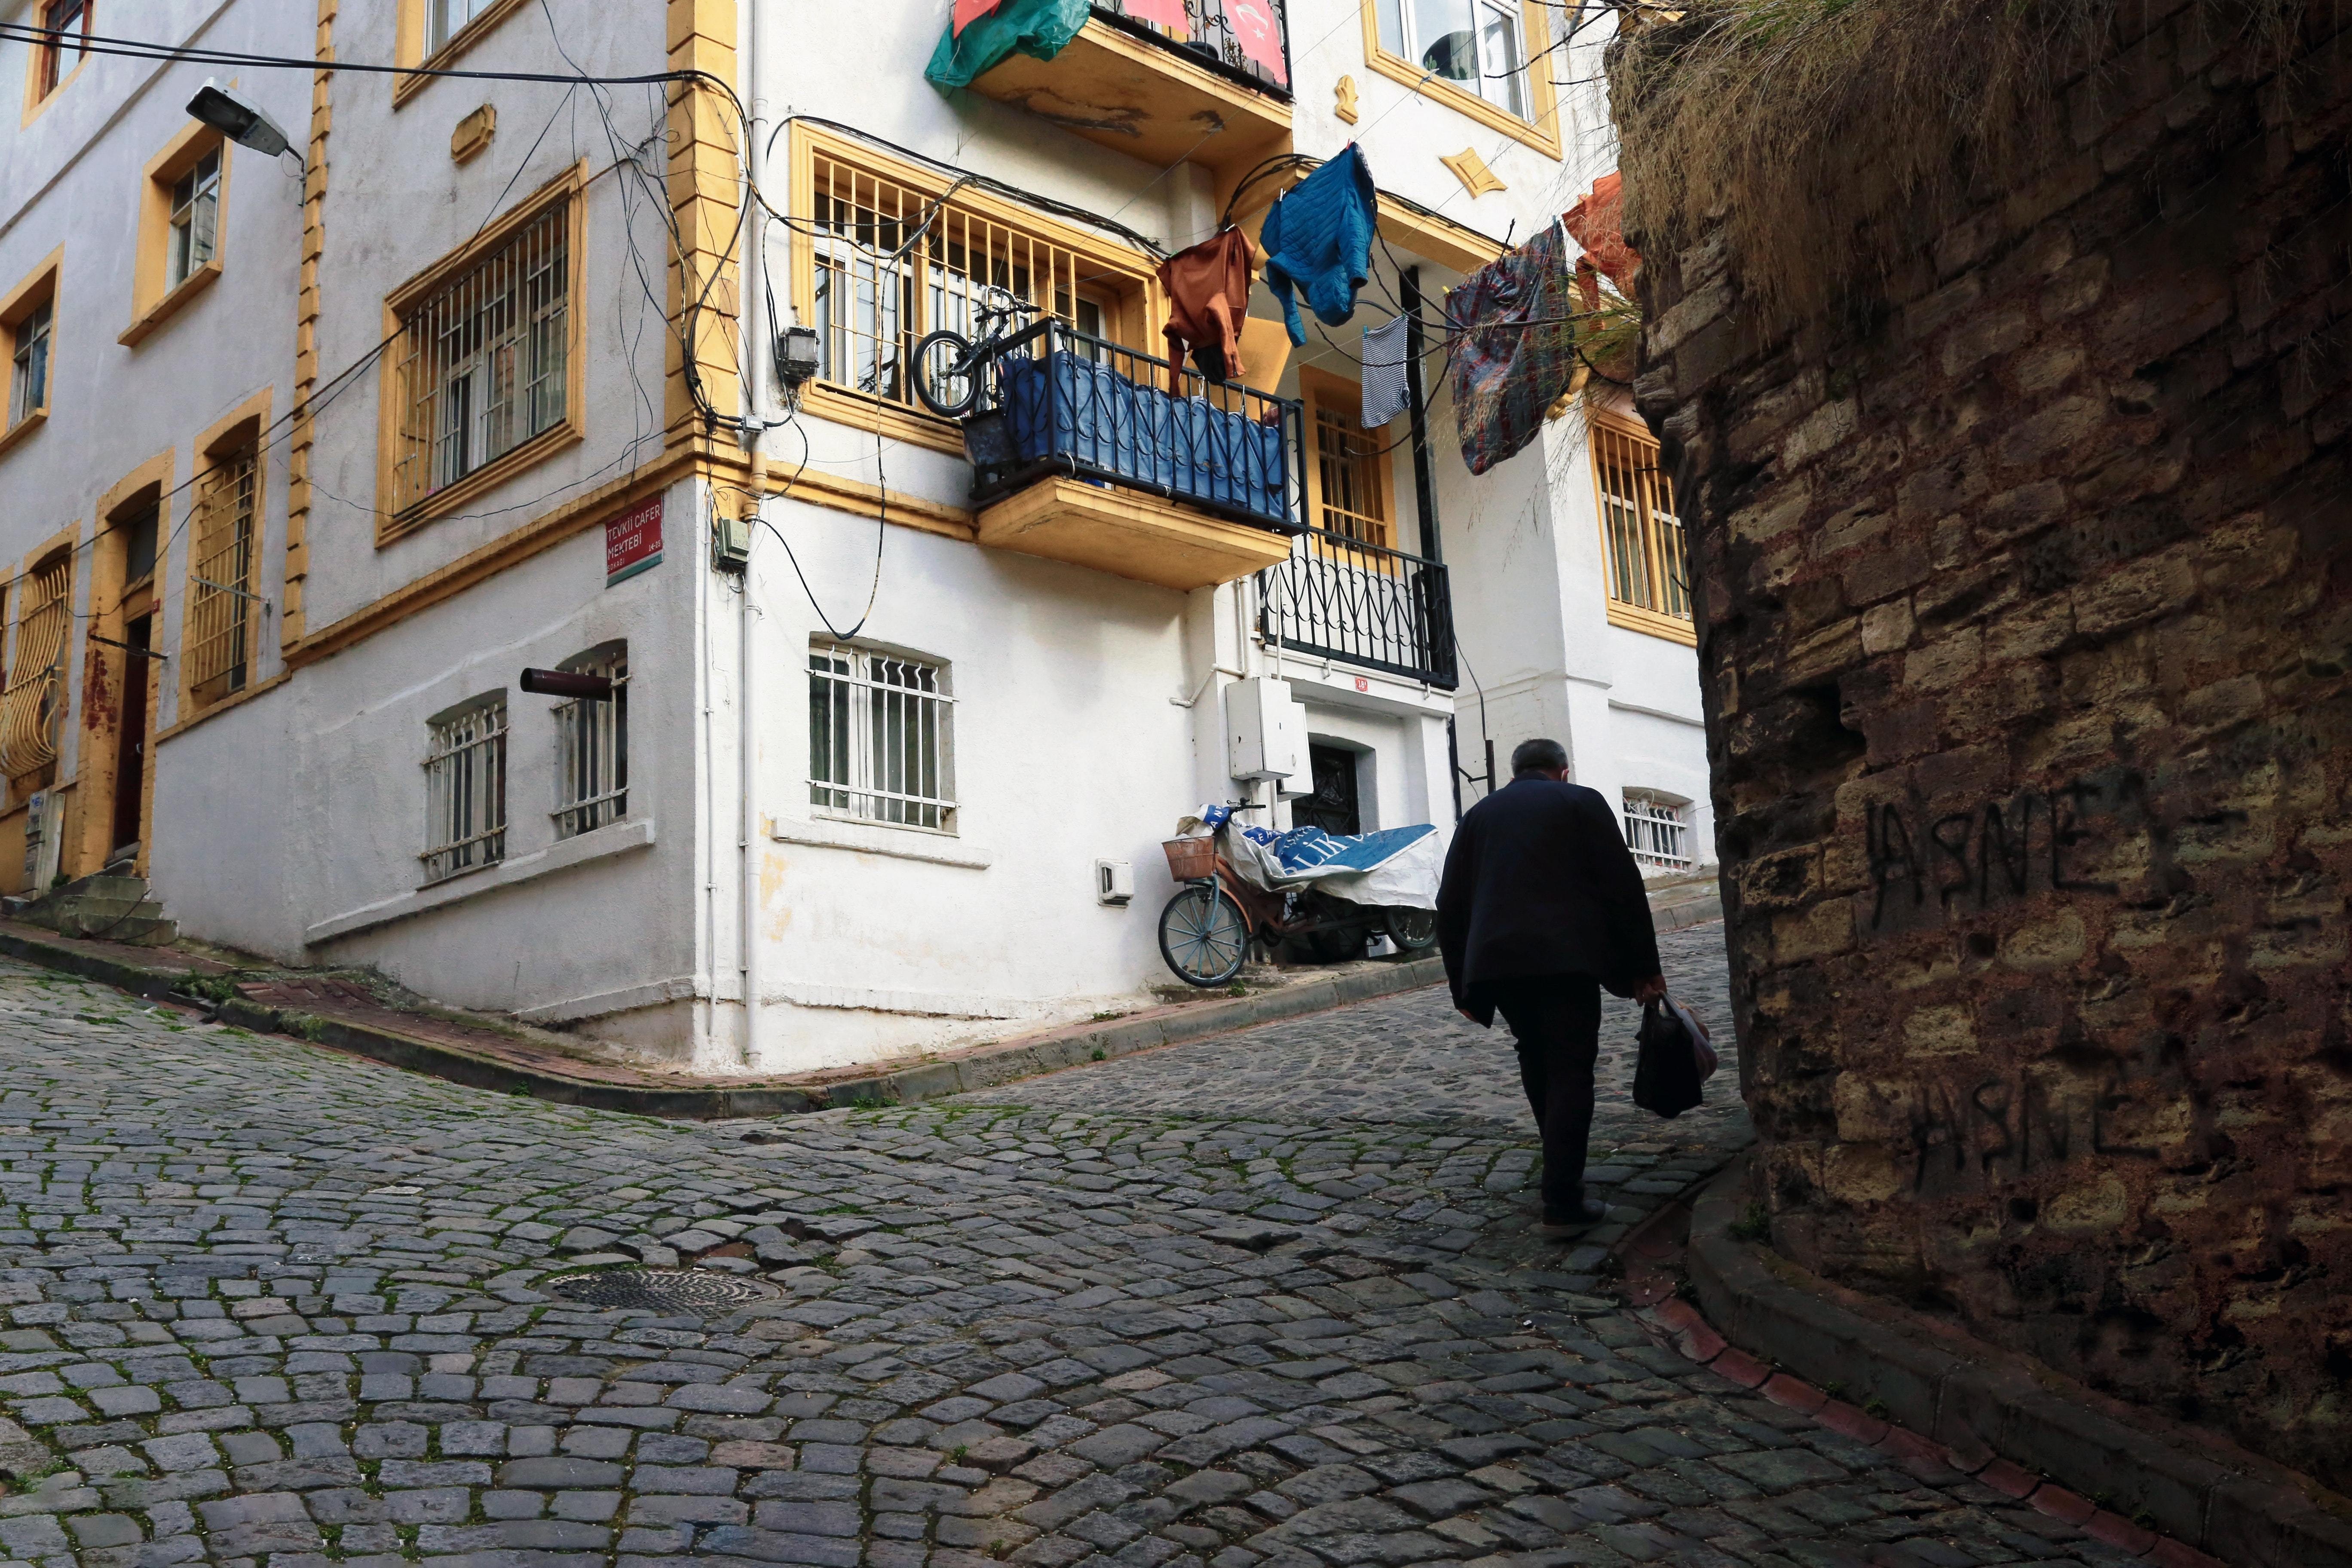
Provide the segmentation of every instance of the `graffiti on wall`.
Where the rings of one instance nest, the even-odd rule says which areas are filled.
[[[2145,781],[2135,770],[2115,769],[2045,790],[2032,790],[1964,809],[1936,814],[1896,803],[1870,805],[1864,820],[1873,930],[1910,929],[2047,892],[2114,896],[2117,884],[2085,873],[2104,861],[2118,833],[2146,833],[2148,820]]]

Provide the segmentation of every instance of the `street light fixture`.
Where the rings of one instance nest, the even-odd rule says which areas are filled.
[[[209,78],[187,105],[187,112],[200,122],[219,130],[232,141],[274,157],[294,150],[288,136],[262,110],[232,89]]]

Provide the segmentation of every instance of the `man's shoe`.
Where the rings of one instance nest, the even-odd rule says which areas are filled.
[[[1571,1215],[1547,1208],[1536,1231],[1546,1237],[1567,1238],[1577,1237],[1604,1221],[1607,1214],[1606,1205],[1601,1200],[1588,1198],[1581,1201],[1580,1210]]]

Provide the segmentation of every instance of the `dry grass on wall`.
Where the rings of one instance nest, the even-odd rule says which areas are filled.
[[[1868,289],[1894,271],[1963,210],[2071,150],[2074,114],[2099,124],[2095,96],[2113,74],[2135,68],[2130,42],[2186,10],[2218,55],[2243,49],[2255,62],[2287,58],[2299,29],[2336,15],[2352,0],[1703,0],[1696,5],[1628,0],[1629,23],[1611,59],[1612,96],[1626,176],[1626,232],[1651,253],[1685,248],[1719,219],[1748,302],[1774,328],[1819,313],[1850,289]]]

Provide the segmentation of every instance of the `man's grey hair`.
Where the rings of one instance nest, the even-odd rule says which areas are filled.
[[[1564,770],[1569,766],[1569,756],[1564,747],[1553,739],[1537,738],[1521,742],[1513,752],[1511,761],[1514,777],[1523,777],[1541,771]]]

